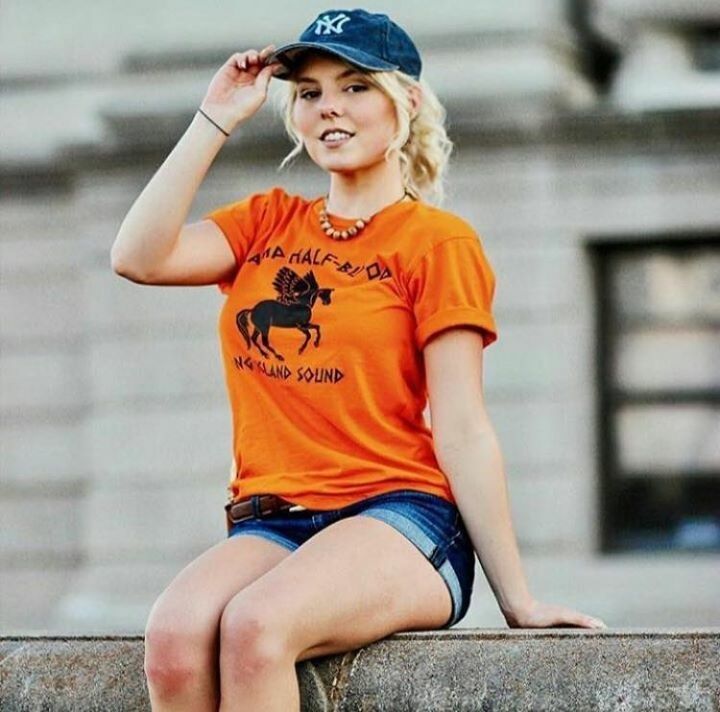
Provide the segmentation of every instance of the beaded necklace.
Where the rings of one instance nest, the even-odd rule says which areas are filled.
[[[319,214],[320,227],[327,235],[333,239],[340,240],[346,240],[358,235],[371,220],[373,217],[383,210],[402,201],[410,195],[406,190],[402,197],[396,201],[382,208],[374,214],[368,217],[358,219],[353,226],[342,230],[337,230],[331,223],[327,213],[327,195],[323,200],[323,205]]]

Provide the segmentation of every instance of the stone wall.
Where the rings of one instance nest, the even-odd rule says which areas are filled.
[[[720,628],[691,630],[547,631],[402,632],[355,651],[303,661],[296,666],[301,712],[404,709],[454,712],[458,710],[512,712],[522,709],[564,709],[593,711],[620,710],[631,712],[713,712],[719,708],[720,680],[716,662],[720,648]],[[58,638],[0,638],[0,660],[4,674],[0,680],[0,707],[9,710],[53,709],[62,712],[80,709],[127,710],[150,710],[149,699],[143,668],[143,640],[136,637]]]

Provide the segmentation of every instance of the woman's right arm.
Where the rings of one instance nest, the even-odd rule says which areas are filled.
[[[212,284],[230,276],[236,268],[235,257],[222,232],[212,220],[185,224],[188,213],[202,181],[227,137],[198,112],[185,133],[135,201],[122,223],[111,250],[112,268],[116,273],[133,281],[147,284],[184,285]],[[200,107],[216,122],[230,133],[236,126],[250,118],[265,101],[270,77],[279,64],[264,65],[265,59],[275,48],[271,45],[260,52],[253,50],[232,55],[214,76]]]

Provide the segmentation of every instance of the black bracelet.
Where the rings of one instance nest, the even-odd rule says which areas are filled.
[[[217,128],[226,136],[229,137],[230,135],[231,134],[227,132],[210,117],[200,108],[198,108],[199,113],[200,113]]]

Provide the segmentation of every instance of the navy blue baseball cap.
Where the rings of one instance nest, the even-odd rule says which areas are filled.
[[[419,80],[422,65],[419,52],[409,35],[385,14],[371,13],[362,9],[348,10],[330,10],[322,12],[302,33],[296,42],[284,45],[274,51],[267,59],[267,63],[278,61],[285,67],[273,75],[280,79],[289,79],[298,56],[308,49],[320,50],[337,56],[363,69],[374,71],[399,70]]]

